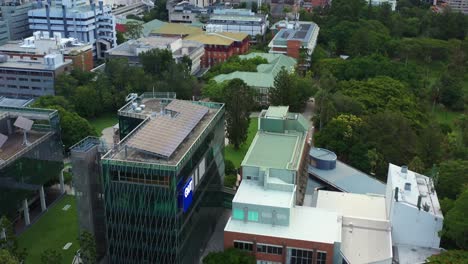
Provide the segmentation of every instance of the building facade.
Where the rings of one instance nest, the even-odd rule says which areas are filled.
[[[199,259],[201,250],[208,241],[222,211],[222,195],[221,190],[224,171],[224,104],[184,101],[175,99],[173,94],[161,94],[147,93],[133,100],[119,110],[119,125],[121,141],[101,158],[102,184],[102,194],[104,198],[106,234],[108,245],[107,251],[109,263],[196,263]]]
[[[249,34],[252,40],[258,35],[264,35],[269,27],[268,20],[268,15],[258,15],[254,13],[249,10],[239,9],[216,9],[211,15],[206,25],[206,32],[237,32]]]
[[[0,94],[5,96],[20,97],[37,97],[45,95],[54,95],[55,93],[54,87],[55,79],[59,74],[72,69],[72,60],[64,60],[64,59],[62,54],[48,54],[42,58],[22,59],[18,57],[11,58],[6,55],[0,55]]]
[[[60,136],[59,118],[58,111],[18,106],[6,106],[19,100],[0,98],[0,132],[2,138],[0,148],[0,211],[10,219],[21,219],[27,227],[31,222],[29,211],[31,206],[39,206],[43,212],[47,209],[44,184],[59,177],[63,193],[63,176],[61,172],[63,168],[63,146]],[[32,122],[30,129],[20,124],[26,124]]]
[[[62,5],[58,3],[54,6],[45,5],[45,7],[28,11],[30,28],[34,31],[48,31],[51,37],[53,33],[58,32],[65,38],[75,38],[82,42],[91,44],[93,47],[93,54],[95,58],[104,58],[104,52],[116,46],[115,18],[112,14],[112,9],[108,6],[104,6],[101,0],[98,7],[93,3],[90,5],[85,5],[81,2],[77,3],[73,2]]]
[[[274,37],[268,45],[269,49],[270,47],[269,53],[275,53],[284,54],[297,59],[301,57],[303,52],[310,56],[313,52],[316,46],[319,30],[318,25],[312,22],[282,20],[276,23],[271,28]]]
[[[90,44],[80,42],[74,38],[63,38],[59,32],[55,32],[53,36],[49,36],[47,31],[38,31],[33,33],[33,36],[28,37],[20,41],[10,41],[5,44],[0,46],[0,53],[7,55],[11,58],[18,57],[21,59],[32,59],[43,58],[46,54],[53,53],[59,53],[63,55],[65,60],[71,60],[74,69],[80,69],[84,71],[90,71],[94,65],[92,47]]]
[[[468,0],[446,0],[447,3],[451,10],[456,12],[460,12],[466,15],[467,13],[468,15]]]
[[[259,129],[242,163],[242,181],[232,202],[232,215],[224,228],[224,249],[232,247],[240,249],[255,255],[257,263],[325,263],[330,264],[340,260],[341,226],[340,219],[337,213],[315,208],[295,205],[298,199],[297,186],[303,173],[308,145],[309,125],[307,121],[301,114],[289,113],[287,107],[271,107],[261,112],[259,118]],[[314,224],[309,224],[313,218]]]
[[[9,30],[6,22],[1,20],[0,21],[0,45],[2,45],[8,41],[9,39]]]
[[[0,3],[1,18],[0,19],[1,20],[5,21],[8,28],[9,34],[9,40],[19,40],[26,37],[30,36],[32,32],[29,27],[28,16],[28,11],[33,9],[35,4],[31,2],[23,2],[25,3],[4,1]]]
[[[113,59],[122,58],[127,59],[130,65],[141,66],[139,56],[143,52],[153,49],[165,49],[170,51],[174,59],[177,63],[181,62],[184,56],[187,56],[191,61],[191,73],[194,74],[200,70],[201,63],[201,59],[204,54],[204,45],[198,42],[186,40],[179,38],[174,38],[154,36],[140,38],[137,40],[130,40],[106,52],[106,57],[109,59]]]
[[[199,42],[204,44],[205,52],[201,64],[203,68],[209,68],[219,63],[225,62],[229,58],[233,56],[247,53],[249,46],[249,38],[247,34],[243,33],[221,32],[216,33],[205,33],[193,35],[190,35],[184,39],[195,41]]]

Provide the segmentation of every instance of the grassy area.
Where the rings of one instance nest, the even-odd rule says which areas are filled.
[[[225,151],[225,159],[233,162],[236,168],[240,167],[240,165],[245,155],[248,150],[251,143],[258,129],[258,118],[251,118],[249,127],[248,132],[248,136],[246,142],[242,144],[238,150],[235,150],[233,145],[229,144],[231,145],[226,146]]]
[[[62,253],[62,263],[68,264],[72,262],[75,253],[79,248],[77,240],[78,236],[78,224],[76,208],[75,197],[67,195],[52,207],[35,223],[27,230],[19,236],[18,240],[20,248],[26,248],[28,254],[25,263],[28,264],[41,264],[41,254],[47,249],[54,249]],[[73,243],[71,247],[67,250],[63,250],[63,247],[69,242]],[[72,206],[66,211],[61,209],[68,204]]]
[[[438,122],[442,124],[446,124],[452,126],[452,129],[454,124],[454,123],[458,117],[464,113],[462,112],[457,112],[451,111],[447,109],[440,106],[438,106],[437,108],[436,106],[434,113]]]
[[[118,124],[118,118],[116,114],[114,113],[105,113],[99,117],[92,119],[89,120],[90,123],[95,129],[98,134],[101,135],[103,130],[108,127],[115,125],[117,122]]]

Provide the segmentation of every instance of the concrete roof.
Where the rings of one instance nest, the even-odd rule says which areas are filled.
[[[185,35],[200,34],[204,32],[201,28],[195,27],[189,25],[177,23],[165,23],[158,28],[151,31],[151,34],[157,34],[178,35]]]
[[[148,36],[151,32],[160,28],[167,24],[166,22],[156,19],[155,19],[143,24],[143,28],[142,30],[143,36]]]
[[[329,244],[332,244],[336,242],[341,242],[341,219],[337,213],[317,208],[296,206],[291,209],[291,216],[289,226],[283,226],[258,223],[241,221],[230,218],[224,230],[226,232],[233,232],[267,236],[274,237],[307,241],[311,241]]]
[[[295,159],[297,151],[300,151],[302,137],[303,133],[291,132],[287,134],[273,133],[259,131],[256,135],[242,163],[242,166],[255,166],[265,168],[292,169],[291,165],[296,163]]]
[[[386,213],[385,196],[368,195],[349,193],[319,190],[316,207],[335,211],[344,216],[348,216],[372,219],[387,220]]]
[[[294,68],[297,62],[294,58],[289,57],[282,54],[258,53],[250,53],[250,54],[238,56],[242,59],[251,59],[256,57],[260,57],[264,58],[269,62],[266,64],[261,64],[257,66],[257,72],[247,72],[237,71],[227,74],[221,74],[214,77],[214,81],[221,82],[237,78],[241,79],[248,85],[252,87],[260,87],[269,88],[274,86],[274,79],[278,73],[283,67],[290,72],[294,71]]]
[[[13,98],[9,98],[1,96],[0,99],[0,106],[7,107],[25,107],[31,104],[34,100],[35,99],[31,99]]]
[[[287,117],[289,106],[269,106],[269,107],[265,115],[266,118],[281,119],[283,119]]]
[[[286,208],[290,208],[294,202],[295,196],[295,192],[289,191],[284,191],[269,189],[267,189],[257,181],[243,180],[240,185],[232,202],[237,203],[251,204],[254,200],[255,205],[277,207]]]
[[[310,165],[308,167],[308,172],[316,177],[320,180],[342,191],[351,193],[366,194],[371,193],[376,194],[385,195],[386,185],[375,178],[348,165],[338,160],[336,162],[336,168],[331,170],[321,170],[314,167]]]
[[[390,263],[393,257],[391,231],[391,224],[387,221],[378,221],[362,218],[343,217],[342,222],[342,228],[341,245],[340,250],[349,263],[353,264],[368,263]]]
[[[210,21],[207,23],[218,21],[222,21],[226,20],[231,21],[235,21],[254,22],[262,22],[263,18],[264,17],[259,16],[255,16],[239,15],[213,15],[210,17]]]
[[[441,253],[441,249],[427,248],[408,245],[401,245],[399,244],[394,247],[396,248],[395,253],[395,257],[400,264],[418,264],[427,263],[426,259],[433,255]]]
[[[393,186],[389,187],[394,190],[397,186],[399,189],[399,199],[415,206],[417,206],[418,197],[421,195],[422,200],[421,201],[421,205],[428,204],[429,206],[429,213],[430,213],[436,216],[443,217],[436,191],[432,191],[433,187],[432,180],[428,177],[414,172],[409,170],[405,173],[401,173],[401,167],[397,166],[393,164],[389,164],[388,177],[391,178],[391,181],[387,181]],[[410,183],[410,190],[405,190],[405,184]]]
[[[210,45],[222,45],[226,46],[230,45],[234,42],[238,41],[238,42],[242,41],[249,36],[248,35],[248,34],[243,33],[225,32],[217,32],[215,33],[207,33],[192,35],[189,36],[185,39],[195,41]]]

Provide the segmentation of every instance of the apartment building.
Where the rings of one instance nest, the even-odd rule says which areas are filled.
[[[66,2],[56,1],[54,5],[45,4],[45,6],[38,9],[31,10],[28,12],[30,28],[34,31],[48,31],[51,37],[55,32],[59,32],[64,38],[75,38],[82,42],[91,44],[93,47],[93,56],[96,58],[104,58],[105,51],[110,49],[116,46],[115,18],[112,14],[111,7],[103,5],[102,0],[97,7],[93,1],[90,6],[84,1],[72,1]]]
[[[35,3],[32,1],[16,1],[4,0],[0,2],[0,10],[1,14],[0,19],[5,22],[8,28],[9,36],[9,40],[19,40],[26,37],[30,36],[32,32],[29,27],[28,16],[28,11],[35,7]],[[1,39],[0,44],[2,44]]]
[[[92,49],[92,44],[84,43],[75,38],[63,38],[60,32],[55,32],[53,36],[49,36],[49,32],[45,31],[37,31],[32,34],[34,35],[23,39],[24,40],[10,41],[5,44],[0,46],[0,53],[8,56],[11,58],[18,57],[21,59],[33,59],[42,58],[47,54],[53,53],[62,54],[65,60],[72,60],[73,68],[85,71],[89,71],[94,68],[94,65]]]
[[[18,57],[14,57],[12,58],[6,55],[0,55],[0,94],[5,96],[20,97],[37,97],[45,95],[54,95],[55,93],[54,87],[55,77],[61,73],[72,69],[72,60],[64,60],[64,59],[62,54],[49,54],[41,58],[22,59]]]

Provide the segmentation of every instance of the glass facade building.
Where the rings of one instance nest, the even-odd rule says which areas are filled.
[[[223,210],[222,182],[224,173],[224,108],[223,104],[184,101],[168,98],[158,98],[154,95],[146,94],[131,102],[119,110],[119,119],[121,142],[101,158],[102,178],[109,263],[197,263],[203,248],[207,243]],[[161,125],[157,119],[173,101],[178,101],[190,110],[191,106],[202,107],[208,111],[177,147],[171,156],[163,158],[141,150],[132,148],[129,142],[143,137],[141,130],[152,122],[157,126]],[[136,105],[146,107],[145,111],[136,110]],[[168,133],[171,134],[179,132],[175,130]],[[178,112],[172,118],[178,118]]]
[[[50,110],[20,107],[14,107],[0,106],[0,132],[2,135],[0,150],[0,216],[5,215],[11,219],[18,217],[21,210],[24,210],[24,203],[31,203],[39,199],[40,193],[43,186],[52,181],[57,180],[63,168],[63,145],[60,136],[59,116],[57,110]],[[16,126],[16,121],[19,117],[26,118],[34,122],[31,129],[27,131],[25,136],[23,130]],[[29,215],[26,223],[29,224]],[[42,195],[41,200],[45,200]]]

